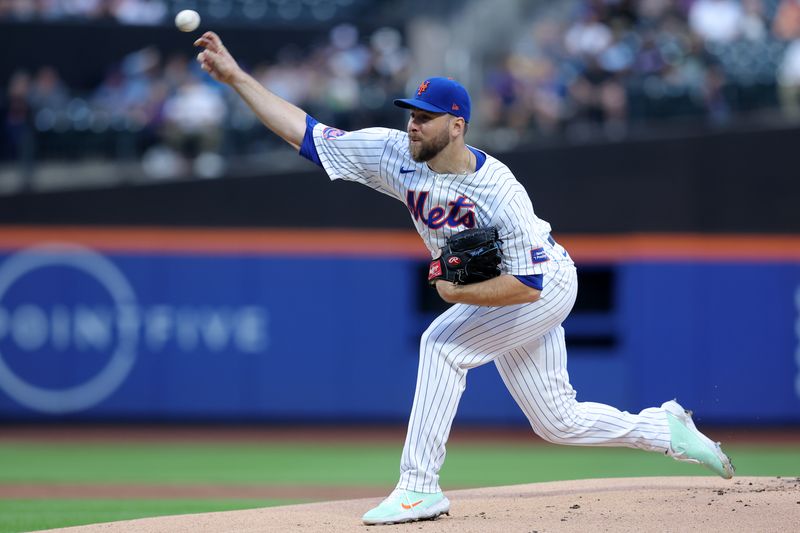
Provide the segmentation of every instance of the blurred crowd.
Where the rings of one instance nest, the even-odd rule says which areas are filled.
[[[88,91],[71,91],[53,66],[44,66],[33,72],[18,70],[9,81],[4,105],[6,157],[26,157],[26,151],[37,150],[36,158],[69,157],[76,152],[121,157],[142,156],[145,169],[153,176],[185,175],[198,160],[195,171],[211,176],[221,173],[225,156],[255,154],[279,142],[263,128],[234,92],[215,82],[199,68],[195,59],[178,54],[165,57],[155,48],[145,48],[129,55],[112,67],[99,85]],[[408,77],[409,55],[398,30],[385,26],[363,37],[353,25],[338,25],[331,30],[327,42],[306,52],[291,45],[279,51],[275,60],[268,63],[244,66],[257,80],[277,94],[302,107],[321,120],[347,128],[366,127],[390,106],[391,99],[402,94]]]
[[[725,123],[735,116],[781,107],[786,115],[797,116],[800,106],[800,0],[582,0],[575,2],[552,3],[544,13],[539,13],[512,51],[496,59],[487,73],[483,116],[489,128],[507,133],[510,141],[538,136],[574,136],[601,134],[609,137],[622,136],[631,128],[674,117],[700,117],[714,123]]]
[[[352,13],[368,1],[374,4],[375,0],[169,0],[0,0],[0,20],[21,21],[112,21],[120,24],[141,25],[170,24],[173,15],[182,9],[190,8],[202,10],[203,14],[216,21],[243,22],[262,22],[268,20],[282,20],[291,21],[302,19],[326,21]]]
[[[567,0],[539,3],[517,38],[484,66],[484,85],[472,88],[476,112],[471,137],[493,149],[546,138],[620,138],[645,128],[686,119],[722,125],[742,116],[780,113],[784,117],[800,117],[800,0]],[[81,90],[67,86],[56,66],[44,66],[32,71],[21,68],[10,76],[0,101],[3,124],[0,158],[28,161],[91,155],[142,160],[146,171],[155,177],[187,174],[220,175],[229,156],[260,154],[281,143],[268,134],[234,94],[212,80],[186,55],[165,55],[153,46],[132,53],[110,68],[99,85]],[[306,109],[320,120],[347,129],[376,125],[402,125],[390,101],[406,92],[411,75],[411,53],[398,30],[387,26],[365,33],[349,24],[334,25],[320,45],[285,46],[270,62],[243,66],[272,91]],[[160,0],[0,0],[0,18],[75,16],[126,18],[135,13],[140,23],[164,17],[170,3]],[[336,0],[351,5],[356,0]]]
[[[0,0],[0,19],[16,21],[76,19],[74,20],[114,20],[124,24],[152,25],[161,23],[168,17],[168,4],[163,0]]]

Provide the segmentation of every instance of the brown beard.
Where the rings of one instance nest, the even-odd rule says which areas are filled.
[[[409,139],[409,151],[414,161],[419,162],[425,162],[429,161],[438,155],[442,150],[448,146],[450,142],[449,133],[447,129],[443,129],[439,135],[428,142],[420,142],[417,148],[417,153],[414,152],[414,148]]]

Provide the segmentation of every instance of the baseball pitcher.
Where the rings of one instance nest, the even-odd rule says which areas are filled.
[[[486,153],[464,143],[472,110],[468,92],[456,81],[438,76],[425,79],[410,98],[395,100],[395,104],[410,111],[406,131],[375,127],[357,131],[343,131],[319,122],[292,104],[271,93],[241,69],[215,33],[209,31],[197,40],[199,64],[217,80],[232,87],[267,127],[320,167],[333,179],[353,180],[393,197],[407,205],[411,220],[432,255],[428,280],[451,307],[436,319],[422,335],[416,389],[401,461],[399,482],[389,497],[362,517],[364,524],[388,524],[435,518],[449,512],[450,504],[440,488],[438,474],[445,458],[445,446],[469,370],[492,361],[537,435],[550,442],[585,446],[622,446],[658,452],[683,461],[703,464],[725,479],[733,477],[734,467],[718,445],[696,429],[689,413],[673,400],[634,415],[600,403],[578,402],[568,376],[563,323],[574,305],[577,291],[576,269],[567,251],[550,236],[550,224],[536,216],[528,194],[506,165]]]

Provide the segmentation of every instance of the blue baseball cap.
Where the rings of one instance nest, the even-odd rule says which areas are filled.
[[[469,123],[471,105],[469,95],[463,86],[451,78],[439,77],[427,78],[420,84],[414,97],[409,99],[394,99],[394,104],[399,107],[409,109],[414,108],[436,113],[447,113],[462,118]]]

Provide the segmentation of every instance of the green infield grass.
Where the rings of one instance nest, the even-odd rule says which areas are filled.
[[[67,499],[52,500],[30,499],[9,499],[0,501],[0,532],[18,532],[124,520],[146,517],[207,512],[235,510],[296,503],[291,500],[152,500],[89,500]]]
[[[8,442],[0,444],[0,485],[23,484],[171,484],[363,486],[382,487],[388,493],[397,481],[401,444],[317,443],[146,443],[128,444]],[[657,454],[621,448],[592,448],[520,443],[454,443],[449,446],[447,460],[441,474],[441,482],[444,489],[502,485],[598,477],[714,475],[701,467],[677,462]],[[151,516],[248,508],[291,503],[285,500],[144,500],[0,499],[0,532],[12,532]],[[725,446],[741,476],[800,476],[800,445],[745,445]]]

